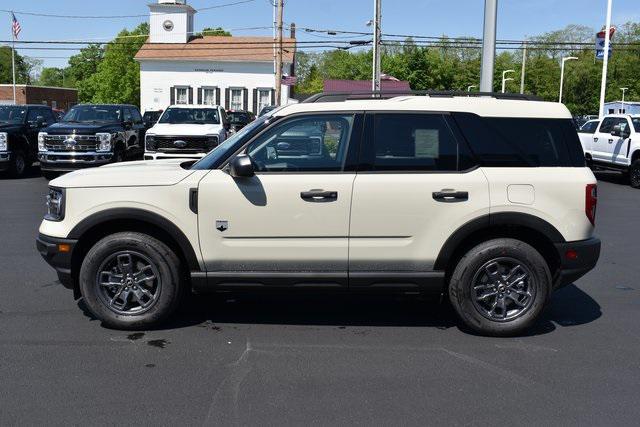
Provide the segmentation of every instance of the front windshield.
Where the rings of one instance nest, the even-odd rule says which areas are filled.
[[[0,122],[5,123],[23,123],[26,115],[26,108],[22,107],[10,106],[0,106]]]
[[[164,113],[158,123],[169,124],[220,124],[219,114],[217,109],[209,108],[169,108]]]
[[[244,112],[229,112],[228,115],[231,123],[242,123],[249,122],[250,120],[248,113]]]
[[[262,129],[271,117],[265,117],[255,120],[246,126],[215,148],[204,157],[193,165],[192,165],[191,169],[199,170],[208,169],[212,169],[219,166],[220,162],[240,147]]]
[[[637,118],[632,118],[632,123],[636,132],[640,132],[640,117],[635,117]]]
[[[122,122],[122,108],[115,106],[85,105],[78,105],[80,106],[75,106],[64,116],[63,121],[66,122]]]

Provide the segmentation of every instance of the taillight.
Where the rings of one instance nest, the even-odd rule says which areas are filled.
[[[586,187],[585,212],[587,217],[591,223],[595,226],[596,211],[597,203],[597,184],[588,184]]]

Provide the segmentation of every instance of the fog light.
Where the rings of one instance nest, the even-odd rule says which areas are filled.
[[[58,244],[58,251],[61,253],[69,253],[71,250],[71,248],[69,244]]]
[[[575,250],[571,249],[570,249],[566,251],[565,256],[567,259],[572,260],[577,260],[578,258],[578,254]]]

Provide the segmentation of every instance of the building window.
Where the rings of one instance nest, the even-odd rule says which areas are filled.
[[[230,101],[229,105],[231,110],[242,110],[243,108],[243,90],[241,89],[230,89]]]
[[[176,92],[175,103],[178,104],[188,104],[188,89],[186,88],[176,88]]]
[[[203,88],[202,91],[202,104],[207,105],[216,105],[216,89],[214,88]]]
[[[258,89],[257,94],[258,99],[257,102],[257,109],[256,113],[261,113],[262,109],[268,106],[270,106],[271,102],[271,89]]]

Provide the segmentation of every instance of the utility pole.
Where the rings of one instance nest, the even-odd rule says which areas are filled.
[[[523,45],[522,67],[521,72],[520,94],[524,94],[525,86],[526,61],[527,59],[527,42],[525,41]]]
[[[493,74],[494,70],[496,38],[497,16],[497,0],[485,0],[484,23],[482,54],[481,76],[480,81],[480,92],[493,92]]]
[[[604,115],[604,107],[606,92],[607,77],[608,65],[610,42],[611,18],[612,10],[612,0],[608,0],[607,9],[606,19],[605,38],[605,43],[603,55],[603,67],[601,85],[601,90],[599,108],[599,118],[602,119]]]
[[[621,100],[622,108],[621,107],[623,115],[624,114],[626,113],[625,104],[625,97],[626,91],[630,88],[626,87],[621,87],[620,89],[622,92],[622,102]]]
[[[281,106],[282,90],[282,79],[283,57],[283,14],[284,0],[277,0],[277,48],[276,57],[275,90],[276,105]]]
[[[374,19],[373,24],[374,28],[373,51],[373,65],[372,88],[373,91],[381,91],[381,15],[381,0],[374,0]]]

